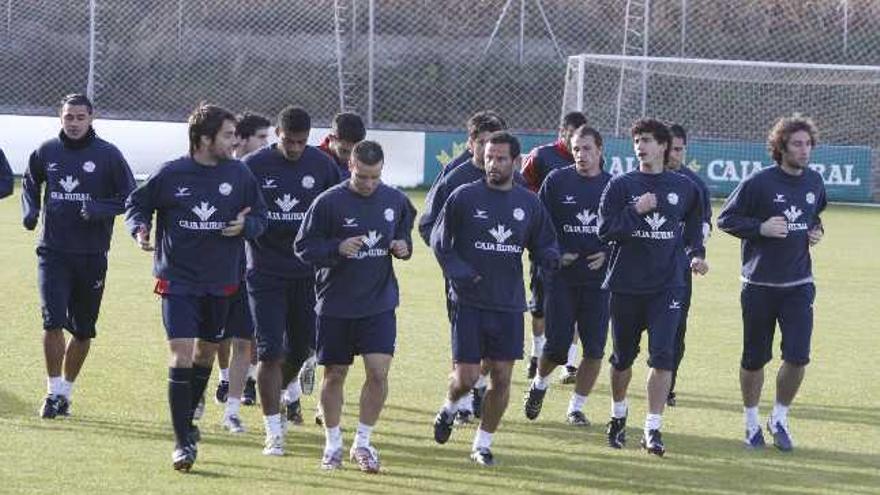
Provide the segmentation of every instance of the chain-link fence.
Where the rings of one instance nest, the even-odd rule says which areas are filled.
[[[880,2],[869,0],[653,0],[247,0],[77,0],[55,1],[5,0],[5,29],[0,30],[0,68],[4,79],[0,91],[0,113],[53,114],[60,94],[89,90],[104,117],[181,120],[198,101],[209,100],[238,111],[246,109],[272,114],[289,103],[301,104],[323,125],[340,109],[359,111],[373,127],[429,129],[459,128],[476,109],[496,108],[518,129],[547,129],[555,127],[562,97],[567,56],[580,53],[594,53],[824,63],[880,65]]]

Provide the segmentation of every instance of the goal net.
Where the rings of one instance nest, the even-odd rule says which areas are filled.
[[[707,179],[712,190],[720,195],[727,194],[738,181],[761,167],[771,165],[764,143],[769,129],[778,118],[796,113],[812,118],[820,129],[820,146],[814,152],[812,167],[822,173],[832,197],[838,200],[870,201],[873,195],[872,163],[877,163],[880,135],[876,130],[880,117],[880,67],[652,57],[581,54],[568,58],[562,107],[562,113],[574,110],[585,112],[591,124],[611,139],[605,150],[620,162],[632,161],[628,132],[632,122],[639,117],[647,116],[681,124],[689,131],[688,163]]]

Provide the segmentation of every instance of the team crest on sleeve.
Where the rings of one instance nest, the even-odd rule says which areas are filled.
[[[315,186],[315,181],[314,177],[310,175],[307,175],[302,178],[301,184],[303,188],[307,189],[311,189]]]
[[[90,173],[94,172],[94,171],[96,167],[95,163],[91,161],[88,161],[84,162],[82,167],[85,172]]]
[[[226,182],[220,184],[218,189],[219,193],[225,196],[227,196],[231,194],[232,190],[232,185]]]
[[[518,221],[522,221],[525,217],[525,212],[520,208],[515,208],[513,211],[513,218],[517,220]]]
[[[384,216],[385,220],[389,222],[393,222],[395,218],[395,213],[393,209],[391,208],[386,208],[384,211]]]
[[[674,192],[669,192],[667,196],[667,201],[672,205],[677,205],[679,201],[679,196]]]
[[[814,204],[816,200],[815,194],[812,192],[808,192],[805,199],[808,204]]]

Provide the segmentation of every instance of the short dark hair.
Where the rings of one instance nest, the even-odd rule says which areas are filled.
[[[237,117],[235,132],[236,136],[242,139],[247,139],[254,135],[257,130],[270,127],[271,123],[269,119],[262,115],[255,113],[245,112]]]
[[[467,124],[467,130],[469,138],[474,139],[480,134],[484,132],[492,132],[501,131],[507,129],[507,124],[505,120],[493,110],[487,110],[478,112],[469,118]]]
[[[202,102],[191,113],[188,118],[188,129],[190,149],[191,154],[199,147],[201,136],[207,136],[213,141],[222,127],[225,121],[236,121],[234,114],[224,108],[214,105]]]
[[[79,93],[73,93],[65,95],[62,99],[60,103],[62,108],[64,105],[77,106],[86,106],[88,113],[91,114],[93,113],[93,105],[91,101],[85,94]]]
[[[679,124],[673,123],[668,125],[669,130],[672,138],[681,138],[683,142],[686,146],[687,142],[687,132],[685,128]]]
[[[384,154],[381,145],[375,141],[363,140],[354,145],[352,152],[352,156],[362,163],[369,166],[376,165],[384,161]]]
[[[603,138],[601,134],[595,129],[586,125],[582,125],[572,132],[570,139],[577,137],[592,137],[595,143],[599,148],[603,147]]]
[[[512,134],[506,131],[494,131],[489,138],[488,143],[495,144],[508,144],[510,148],[510,153],[512,158],[515,159],[521,154],[521,146],[519,140]]]
[[[631,138],[641,134],[651,134],[659,144],[665,144],[666,148],[664,154],[664,166],[668,163],[669,155],[671,151],[671,136],[669,128],[661,121],[653,118],[642,118],[635,121],[631,128]]]
[[[311,130],[311,119],[308,113],[303,108],[296,106],[287,106],[278,115],[277,124],[279,129],[284,131],[297,133],[298,132],[305,132]]]
[[[815,147],[817,142],[819,133],[817,127],[812,119],[796,114],[789,117],[783,117],[778,120],[770,130],[767,143],[768,149],[774,161],[778,164],[782,164],[782,155],[786,151],[787,145],[792,134],[801,131],[806,131],[810,136],[811,145]]]
[[[333,119],[331,132],[337,139],[353,143],[359,142],[365,139],[366,131],[363,121],[359,115],[351,112],[343,112],[335,115]]]
[[[584,113],[577,111],[573,111],[565,114],[562,119],[560,125],[563,128],[567,128],[576,129],[582,126],[587,125],[588,121]]]

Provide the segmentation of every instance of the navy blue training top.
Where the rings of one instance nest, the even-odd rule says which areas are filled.
[[[171,293],[227,295],[236,290],[241,282],[242,238],[251,239],[261,234],[266,227],[266,208],[256,180],[246,166],[237,160],[224,160],[213,166],[202,165],[188,155],[161,165],[158,171],[132,193],[127,202],[126,224],[133,237],[142,225],[149,229],[156,213],[155,251],[153,273],[159,281],[157,293]],[[224,236],[220,233],[246,206],[251,209],[245,218],[245,225],[241,236],[231,237]]]
[[[603,287],[615,292],[637,294],[655,293],[666,289],[686,286],[686,273],[692,257],[704,257],[702,226],[703,215],[700,195],[696,185],[683,175],[668,171],[652,174],[635,170],[610,179],[600,202],[599,237],[606,242],[613,243],[608,269]],[[634,207],[637,198],[648,191],[657,196],[657,208],[639,216]]]
[[[285,278],[309,278],[314,276],[314,268],[305,264],[294,254],[293,243],[306,212],[319,194],[340,182],[338,167],[332,159],[315,147],[307,146],[300,158],[294,162],[289,161],[277,150],[277,145],[273,144],[245,156],[243,160],[258,181],[267,209],[268,228],[259,237],[247,241],[247,260],[249,269]]]
[[[496,311],[521,312],[526,311],[522,265],[523,250],[527,248],[541,268],[553,270],[558,268],[560,254],[550,216],[536,195],[515,183],[511,190],[505,191],[490,188],[483,179],[457,188],[450,196],[438,217],[431,236],[431,245],[447,279],[451,282],[451,298],[458,304]]]
[[[126,198],[136,185],[131,170],[120,151],[112,144],[100,138],[90,129],[87,135],[79,140],[70,140],[62,131],[59,136],[43,143],[31,154],[22,182],[22,198],[23,224],[28,230],[34,229],[42,213],[43,226],[39,239],[39,246],[55,251],[84,254],[104,253],[109,250],[115,217],[123,213]]]
[[[379,314],[396,308],[399,303],[398,283],[394,273],[390,246],[391,240],[404,240],[412,252],[411,232],[415,218],[415,210],[408,198],[398,190],[381,183],[370,196],[363,196],[350,189],[348,179],[318,196],[306,214],[294,244],[295,253],[303,262],[316,267],[316,314],[342,318],[359,318]],[[338,250],[343,240],[360,235],[365,241],[359,252],[352,258],[343,257]]]
[[[808,231],[822,225],[820,216],[827,204],[825,187],[820,174],[810,169],[805,169],[801,175],[795,177],[785,172],[777,165],[759,171],[743,181],[727,199],[718,217],[718,228],[741,239],[742,265],[741,277],[744,282],[758,285],[784,287],[799,285],[813,281]],[[782,239],[763,237],[760,233],[760,226],[768,217],[785,216],[788,226],[788,236]]]

